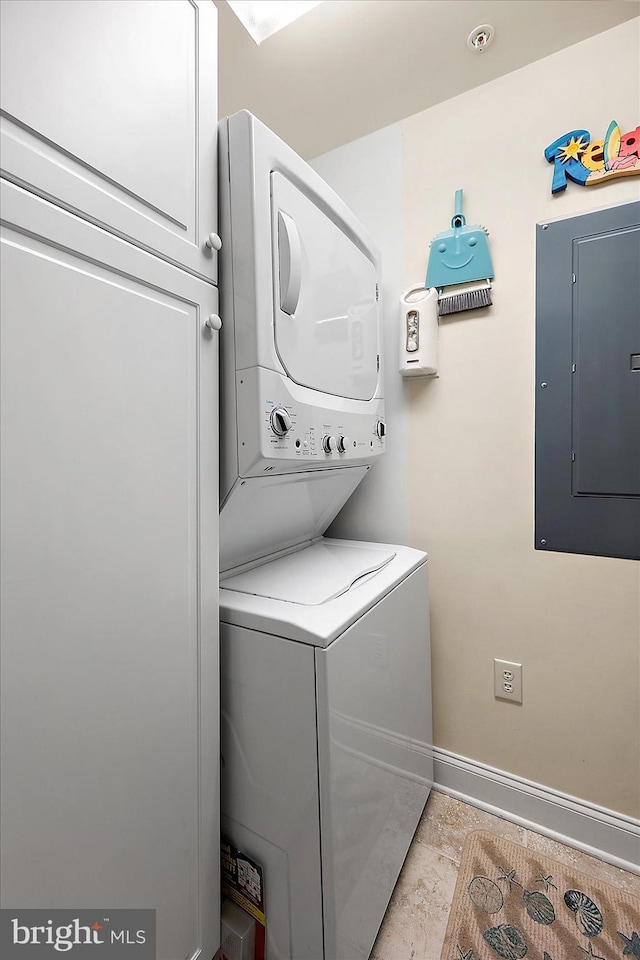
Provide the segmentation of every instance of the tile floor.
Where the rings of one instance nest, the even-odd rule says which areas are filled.
[[[432,791],[408,854],[369,960],[439,960],[445,933],[464,841],[467,834],[475,830],[486,830],[519,843],[633,893],[640,898],[640,877],[625,871],[436,791]]]

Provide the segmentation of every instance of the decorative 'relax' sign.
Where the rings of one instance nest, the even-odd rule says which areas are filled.
[[[640,126],[624,134],[620,133],[619,125],[613,120],[609,125],[605,139],[591,141],[590,133],[586,130],[574,130],[559,138],[546,148],[544,154],[547,161],[554,164],[553,178],[551,191],[553,195],[566,189],[568,179],[580,185],[593,185],[623,176],[640,175]]]

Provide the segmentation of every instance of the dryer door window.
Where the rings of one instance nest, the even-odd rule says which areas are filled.
[[[334,219],[280,173],[272,172],[271,177],[275,348],[287,375],[298,384],[333,395],[360,400],[369,400],[375,395],[379,377],[378,306],[376,299],[376,268],[372,261],[346,231],[338,218]]]

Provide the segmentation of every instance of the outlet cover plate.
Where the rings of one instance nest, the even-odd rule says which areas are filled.
[[[494,659],[494,696],[499,699],[507,700],[522,704],[522,664],[498,659]]]

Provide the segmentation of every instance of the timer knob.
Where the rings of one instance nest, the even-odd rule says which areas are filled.
[[[380,420],[376,424],[375,431],[377,438],[383,439],[386,435],[386,425],[384,421]]]
[[[291,428],[292,424],[291,417],[285,408],[281,407],[274,407],[270,414],[270,424],[273,431],[278,437],[284,437]]]
[[[343,435],[338,438],[337,444],[338,452],[343,453],[346,451],[349,444],[349,438]]]
[[[338,449],[338,443],[335,436],[330,435],[326,435],[322,440],[322,446],[325,453],[330,454],[334,452]]]

